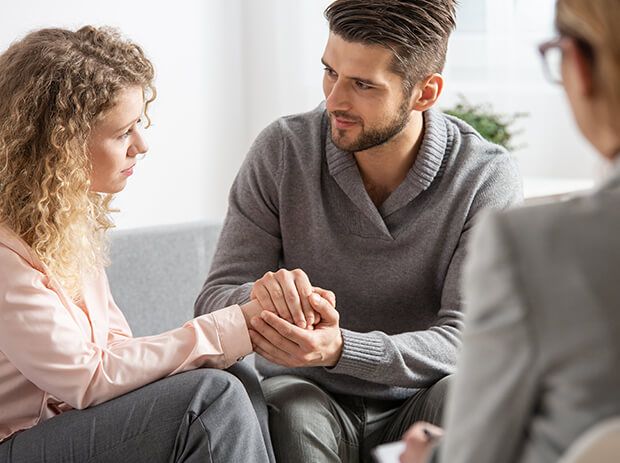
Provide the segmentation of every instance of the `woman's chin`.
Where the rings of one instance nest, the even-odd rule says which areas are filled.
[[[96,193],[105,194],[115,194],[121,192],[126,187],[127,183],[127,179],[126,179],[113,185],[99,185],[91,186],[91,191]]]

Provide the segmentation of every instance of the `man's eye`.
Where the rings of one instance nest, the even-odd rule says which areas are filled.
[[[326,67],[327,68],[324,68],[325,73],[329,76],[332,77],[336,76],[336,72],[335,71],[331,69]]]
[[[360,81],[356,81],[355,83],[357,87],[361,90],[367,90],[372,88],[372,87],[365,83]]]

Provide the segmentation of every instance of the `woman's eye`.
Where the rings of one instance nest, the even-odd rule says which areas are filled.
[[[142,119],[141,118],[137,120],[134,125],[131,126],[126,132],[119,136],[121,137],[118,138],[124,139],[128,137],[133,133],[136,128],[137,127],[141,127],[142,123]]]

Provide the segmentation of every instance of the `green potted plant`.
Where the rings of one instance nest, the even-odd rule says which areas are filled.
[[[516,113],[509,115],[495,113],[489,104],[485,104],[475,105],[469,102],[463,95],[458,96],[460,100],[454,107],[443,110],[445,113],[456,117],[466,122],[479,132],[486,139],[504,147],[509,151],[513,151],[523,147],[523,145],[517,146],[514,145],[514,139],[521,131],[513,129],[514,125],[517,120],[527,116],[527,113]]]

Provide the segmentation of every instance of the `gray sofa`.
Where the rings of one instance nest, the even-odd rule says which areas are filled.
[[[111,264],[107,271],[112,293],[117,304],[126,316],[135,336],[141,336],[159,333],[180,326],[186,321],[192,318],[194,302],[206,278],[221,228],[220,224],[201,222],[184,224],[150,227],[117,231],[112,231],[110,252]]]
[[[112,293],[117,304],[125,315],[135,336],[142,336],[159,333],[178,327],[193,317],[194,302],[206,278],[222,225],[204,222],[186,224],[140,228],[112,232],[110,252],[111,264],[107,270]],[[254,366],[254,353],[227,370],[234,375],[244,384],[258,418],[265,441],[270,442],[268,426],[268,414]],[[276,462],[270,445],[268,445],[269,462]]]

